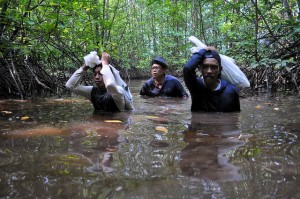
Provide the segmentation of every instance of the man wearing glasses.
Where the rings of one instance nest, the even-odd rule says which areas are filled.
[[[191,111],[222,112],[229,112],[240,111],[239,93],[237,88],[232,84],[221,78],[221,74],[222,68],[221,63],[221,59],[219,55],[211,46],[206,49],[202,49],[198,52],[193,54],[192,56],[186,64],[183,70],[185,83],[190,92],[192,101]],[[196,70],[198,66],[202,74],[202,77],[197,77]]]
[[[171,75],[167,75],[166,72],[168,66],[167,65],[165,61],[162,57],[156,57],[158,58],[154,58],[151,62],[151,74],[152,78],[151,78],[146,82],[145,82],[140,91],[140,95],[145,96],[155,97],[159,96],[164,97],[177,97],[185,99],[189,97],[179,80],[175,77]]]

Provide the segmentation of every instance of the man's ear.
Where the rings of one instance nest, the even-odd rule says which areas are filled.
[[[220,72],[224,69],[222,68],[224,67],[220,66]]]

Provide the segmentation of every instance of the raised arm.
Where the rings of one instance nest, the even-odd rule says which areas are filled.
[[[183,70],[184,78],[185,83],[191,94],[192,94],[193,90],[197,84],[197,80],[196,69],[203,61],[204,59],[204,55],[206,51],[206,49],[202,49],[198,52],[193,54],[192,56],[185,65]]]
[[[88,68],[88,66],[84,65],[83,66],[76,70],[74,73],[66,83],[65,87],[71,90],[71,91],[88,99],[91,100],[91,93],[93,86],[84,86],[80,84],[81,81],[83,76],[85,75]]]
[[[110,93],[112,95],[114,100],[118,107],[120,111],[125,110],[125,106],[124,89],[120,86],[118,86],[114,75],[110,65],[110,55],[104,52],[103,51],[101,60],[102,62],[102,68],[101,73],[103,76],[103,80],[106,88],[109,94]]]

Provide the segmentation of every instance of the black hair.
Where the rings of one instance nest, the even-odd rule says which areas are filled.
[[[95,65],[96,66],[92,68],[93,73],[97,67],[101,67],[102,69],[102,62],[101,64]]]

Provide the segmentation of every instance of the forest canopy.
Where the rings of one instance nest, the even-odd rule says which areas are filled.
[[[80,1],[68,0],[1,0],[0,5],[0,78],[0,97],[16,96],[21,98],[25,98],[45,91],[60,95],[64,87],[65,81],[69,74],[83,64],[83,57],[91,51],[109,52],[113,58],[113,64],[122,72],[148,70],[150,61],[154,56],[163,56],[169,64],[171,71],[180,71],[190,56],[192,44],[188,42],[188,37],[194,35],[206,44],[215,46],[220,52],[235,59],[237,63],[245,72],[251,81],[253,89],[257,89],[264,84],[266,80],[271,84],[289,83],[288,87],[295,90],[299,90],[300,12],[300,0],[179,0],[84,0]],[[130,75],[135,79],[139,76]]]

